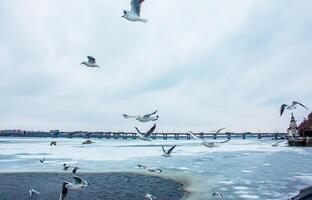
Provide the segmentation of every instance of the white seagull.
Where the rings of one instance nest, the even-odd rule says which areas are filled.
[[[197,139],[195,140],[199,140],[201,141],[201,145],[205,145],[203,146],[210,148],[216,147],[216,144],[225,143],[229,141],[230,141],[230,139],[224,140],[226,141],[217,142],[213,142],[205,141],[205,140],[200,138],[195,135],[194,134],[193,132],[189,131],[189,132],[193,138]]]
[[[162,146],[163,154],[162,156],[167,157],[171,157],[171,155],[170,155],[173,150],[176,146],[175,144],[174,146],[172,146],[167,152],[164,148],[164,146]]]
[[[156,197],[151,194],[147,193],[146,193],[144,197],[147,199],[151,200],[158,199]]]
[[[162,169],[155,167],[150,167],[142,165],[137,165],[139,168],[149,172],[156,173],[161,173],[162,171]]]
[[[30,189],[29,192],[30,198],[33,198],[31,197],[39,195],[41,194],[37,191],[33,189]]]
[[[145,122],[154,121],[158,120],[159,116],[158,115],[154,116],[152,115],[154,115],[159,111],[157,110],[152,113],[143,115],[130,116],[132,115],[123,114],[123,117],[128,119],[133,118],[134,118],[139,121],[141,122]]]
[[[138,21],[140,22],[147,23],[148,20],[146,19],[144,19],[140,17],[141,5],[144,1],[145,0],[131,0],[131,11],[125,10],[122,12],[124,13],[122,17],[123,17],[128,20],[130,21],[134,21],[134,22]]]
[[[64,199],[66,196],[69,190],[79,190],[88,186],[89,185],[88,182],[77,176],[74,176],[73,178],[73,182],[71,183],[67,182],[63,182],[62,187],[59,198],[59,200],[64,200]]]
[[[283,104],[281,105],[280,110],[280,115],[281,117],[285,109],[289,110],[293,110],[297,108],[296,106],[299,105],[303,107],[308,110],[309,110],[307,107],[300,103],[296,101],[293,101],[291,105]]]
[[[96,64],[96,59],[95,58],[91,56],[87,56],[88,60],[87,62],[85,61],[81,62],[83,63],[80,63],[88,67],[94,67],[99,68],[101,67]]]
[[[153,133],[156,128],[156,124],[154,124],[152,128],[151,128],[145,133],[144,134],[140,132],[140,131],[136,126],[135,129],[137,130],[137,134],[139,138],[140,139],[146,141],[150,141],[149,136]]]

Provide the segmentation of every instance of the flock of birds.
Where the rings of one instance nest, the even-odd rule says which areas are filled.
[[[89,184],[87,181],[77,176],[73,176],[73,181],[71,182],[64,181],[62,184],[61,191],[59,196],[59,200],[64,200],[68,192],[71,191],[79,190],[88,186]],[[124,9],[122,17],[130,21],[147,23],[147,19],[141,18],[140,16],[141,6],[144,0],[131,0],[131,11],[125,10]],[[127,119],[134,119],[140,122],[145,122],[156,121],[159,119],[159,115],[156,115],[158,111],[157,110],[149,114],[131,116],[133,115],[123,114],[123,117]],[[138,138],[144,141],[151,141],[150,136],[155,131],[156,127],[156,122],[147,132],[143,133],[136,126],[135,129],[136,129]],[[212,148],[217,146],[219,144],[225,143],[230,141],[230,139],[223,141],[219,142],[215,142],[207,141],[198,137],[192,132],[190,130],[190,135],[197,140],[200,141],[202,145],[208,148]],[[290,105],[282,104],[280,110],[280,116],[284,113],[285,109],[290,110],[296,109],[298,105],[307,109],[307,107],[297,101],[293,101]],[[95,58],[91,56],[87,56],[88,61],[84,61],[80,64],[92,68],[101,68],[97,64]],[[154,167],[150,167],[142,165],[136,165],[141,169],[149,172],[156,173],[161,173],[162,169]],[[171,157],[172,152],[177,147],[174,145],[167,150],[162,146],[163,157]],[[66,171],[71,170],[73,174],[76,174],[77,170],[81,168],[74,166],[70,166],[63,163],[63,170]],[[30,188],[29,193],[30,198],[35,196],[40,195],[40,192]],[[151,194],[146,193],[144,197],[148,199],[152,200],[157,198]],[[224,199],[223,194],[216,192],[211,196]],[[94,143],[90,140],[84,142],[81,144],[90,144]],[[56,141],[52,141],[49,146],[55,146],[57,142]],[[216,131],[215,132],[216,135],[226,128],[223,128]],[[41,164],[45,162],[45,158],[40,159]]]
[[[73,182],[69,182],[65,181],[62,183],[61,192],[60,190],[59,200],[64,200],[68,192],[82,189],[88,186],[89,184],[88,182],[80,177],[75,175],[80,168],[76,166],[71,166],[64,163],[62,170],[67,171],[72,171],[70,172],[76,176],[73,176]],[[159,110],[157,110],[149,114],[132,116],[127,114],[123,114],[122,116],[127,119],[131,119],[132,118],[144,123],[145,122],[150,122],[155,121],[159,119],[159,115],[155,116]],[[139,139],[147,142],[151,141],[150,135],[155,131],[156,127],[156,122],[147,132],[143,133],[136,127],[134,127],[137,131],[138,140]],[[196,140],[201,141],[201,145],[210,148],[215,147],[219,144],[224,143],[230,141],[229,139],[221,142],[209,142],[196,136],[193,132],[190,131],[190,135],[196,139]],[[140,164],[136,166],[141,169],[150,173],[161,173],[164,171],[157,167],[145,166]],[[172,156],[172,153],[177,146],[178,145],[174,145],[167,149],[162,144],[162,156],[167,158]],[[34,189],[30,189],[29,192],[30,198],[40,195],[40,193]],[[149,193],[145,193],[144,198],[151,200],[157,199],[155,196]],[[217,192],[212,194],[213,197],[218,197],[223,199],[223,195]],[[90,140],[86,140],[82,145],[95,143]],[[216,134],[220,133],[226,128],[222,128],[213,132]],[[57,145],[57,141],[51,141],[50,144],[51,147]],[[46,159],[44,156],[40,161],[40,163],[44,163]]]

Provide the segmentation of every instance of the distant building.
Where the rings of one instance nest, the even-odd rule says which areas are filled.
[[[287,129],[288,137],[296,137],[300,136],[298,134],[298,129],[295,118],[294,117],[293,112],[291,115],[290,125],[289,123],[289,128]]]
[[[297,146],[312,147],[312,113],[310,113],[308,117],[308,119],[304,119],[302,123],[297,127],[296,121],[293,115],[293,113],[290,122],[289,128],[287,129],[288,135],[288,142],[289,146]]]

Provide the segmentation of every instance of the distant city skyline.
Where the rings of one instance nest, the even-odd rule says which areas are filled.
[[[311,30],[312,24],[311,1],[305,0],[296,1],[288,0],[265,1],[259,0],[239,0],[235,1],[217,0],[199,0],[192,4],[188,1],[174,0],[145,0],[141,14],[149,20],[147,24],[130,22],[122,18],[123,9],[129,9],[129,0],[116,1],[98,0],[83,1],[71,0],[66,1],[58,0],[12,0],[0,2],[1,22],[0,43],[0,71],[1,75],[0,90],[0,129],[53,130],[72,131],[76,130],[97,131],[117,130],[122,131],[135,131],[134,125],[143,130],[149,129],[153,124],[124,119],[121,114],[143,114],[158,110],[157,131],[206,131],[226,127],[226,131],[285,132],[288,127],[291,111],[286,111],[281,118],[279,112],[280,105],[296,100],[305,104],[308,108],[312,108],[312,91],[307,88],[312,84],[312,63],[311,59],[312,45]],[[79,64],[89,55],[95,57],[101,68],[91,69]],[[299,108],[293,112],[298,124],[312,111]]]

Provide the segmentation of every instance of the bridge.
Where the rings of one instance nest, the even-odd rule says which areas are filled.
[[[137,139],[137,133],[133,132],[92,132],[84,131],[62,132],[61,131],[55,132],[28,131],[20,131],[16,132],[0,130],[0,136],[25,137],[51,137],[55,138],[59,137],[64,138],[64,137],[69,138],[75,138],[79,137],[84,138],[89,138],[110,139]],[[201,132],[199,133],[193,133],[198,137],[202,139],[208,139],[227,138],[225,139],[238,138],[242,139],[251,138],[256,138],[260,139],[264,137],[264,138],[268,138],[278,139],[287,136],[287,133],[280,133],[276,132],[270,133],[256,133],[248,132],[236,133],[232,132],[220,133],[205,133]],[[182,139],[190,140],[192,138],[190,133],[186,132],[158,132],[151,134],[150,138],[154,140],[161,139],[165,140],[169,139],[173,139],[177,140]]]

